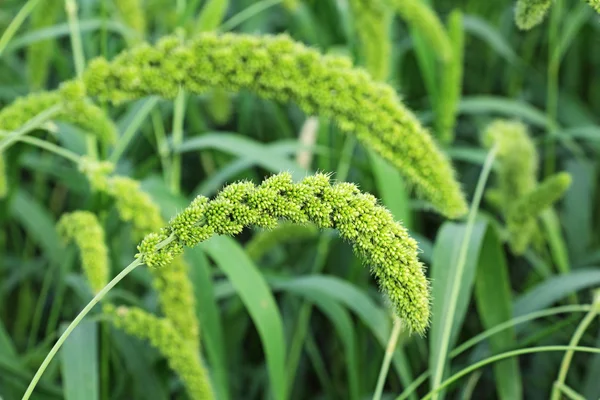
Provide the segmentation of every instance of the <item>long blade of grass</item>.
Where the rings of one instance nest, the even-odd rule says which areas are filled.
[[[266,357],[267,367],[269,373],[272,395],[277,400],[286,400],[288,390],[285,364],[286,350],[282,319],[270,289],[256,266],[237,242],[227,236],[217,236],[205,242],[201,246],[206,252],[218,265],[224,271],[244,303],[260,335]]]
[[[474,273],[474,267],[470,267],[478,258],[481,241],[475,240],[471,243],[472,238],[477,239],[477,232],[481,232],[479,236],[483,238],[484,224],[478,231],[475,226],[482,226],[475,221],[485,186],[498,148],[494,147],[490,151],[480,174],[464,229],[464,233],[458,235],[461,239],[459,251],[456,255],[456,261],[450,263],[453,273],[452,275],[444,274],[450,268],[432,267],[433,284],[432,289],[432,296],[439,302],[434,301],[432,313],[430,366],[432,370],[432,387],[434,391],[443,379],[448,352],[463,319],[471,289]],[[443,240],[439,251],[449,256],[453,251],[448,249],[446,240],[455,246],[454,237]],[[440,259],[444,265],[453,258]],[[443,229],[439,236],[445,238]],[[434,254],[434,265],[436,265],[436,258]],[[443,280],[437,279],[439,274]],[[436,391],[435,399],[439,396]],[[471,259],[469,255],[476,255]],[[454,230],[459,228],[455,227],[450,229]]]
[[[96,321],[82,321],[72,333],[69,341],[66,341],[61,353],[61,367],[63,382],[65,400],[78,400],[82,399],[99,400],[99,378],[98,355],[98,325]],[[66,328],[65,324],[62,328]]]
[[[512,319],[512,299],[510,283],[508,272],[508,267],[501,243],[494,229],[487,229],[478,263],[475,285],[475,296],[478,312],[484,328],[488,329]],[[508,359],[494,365],[494,370],[499,398],[507,400],[513,399],[522,399],[522,381],[519,366],[516,359]],[[496,353],[516,347],[516,337],[514,329],[509,328],[489,338],[492,351]]]
[[[196,299],[196,311],[201,329],[201,337],[205,344],[206,351],[210,361],[212,380],[217,398],[226,400],[230,398],[228,370],[224,339],[223,327],[214,293],[213,282],[209,262],[205,255],[200,248],[196,247],[187,250],[185,256],[191,266],[190,271],[190,278],[194,287]]]

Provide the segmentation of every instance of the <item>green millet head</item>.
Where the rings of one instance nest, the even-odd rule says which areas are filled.
[[[170,224],[159,232],[148,235],[139,245],[138,257],[150,267],[163,267],[184,250],[182,245],[193,246],[206,239],[213,234],[238,234],[244,227],[257,226],[268,228],[274,227],[279,219],[298,224],[311,223],[320,228],[332,228],[338,230],[342,238],[352,243],[355,251],[370,267],[384,293],[388,296],[399,316],[405,320],[410,329],[421,334],[426,330],[429,320],[429,286],[417,254],[417,243],[399,223],[395,222],[389,211],[379,205],[376,198],[368,194],[361,193],[355,185],[348,183],[331,184],[329,176],[324,174],[309,176],[297,183],[293,181],[290,173],[283,173],[269,177],[258,187],[249,182],[242,182],[227,186],[211,201],[200,195],[192,204],[171,220]]]
[[[519,198],[511,207],[508,211],[507,218],[507,226],[510,234],[511,248],[515,254],[523,254],[527,248],[535,231],[536,226],[535,223],[537,216],[547,208],[551,206],[563,196],[570,186],[571,182],[571,176],[567,173],[563,172],[554,175],[548,178],[529,193]]]
[[[154,316],[138,308],[116,307],[108,305],[102,309],[116,327],[138,338],[146,340],[166,358],[171,368],[180,376],[191,399],[198,400],[214,399],[214,394],[212,390],[207,372],[197,351],[193,350],[170,320]]]
[[[538,157],[535,146],[529,135],[527,127],[519,121],[496,120],[488,125],[483,134],[483,144],[489,148],[497,145],[498,150],[497,157],[499,166],[498,173],[498,188],[505,210],[509,208],[515,200],[531,191],[536,186],[537,180]]]
[[[109,144],[116,140],[117,132],[115,125],[104,111],[85,97],[85,89],[81,82],[71,81],[62,84],[59,90],[47,92],[40,92],[21,97],[16,100],[10,105],[0,110],[0,130],[12,131],[17,129],[38,114],[57,105],[62,107],[52,119],[62,121],[72,124],[81,129],[86,133],[96,136],[101,142]]]
[[[105,242],[105,237],[104,230],[96,217],[93,213],[86,211],[76,211],[62,216],[57,225],[57,229],[60,236],[66,241],[74,241],[79,249],[81,256],[83,270],[93,292],[97,293],[108,283],[109,269],[108,251]]]
[[[190,93],[203,93],[217,88],[233,92],[248,90],[263,98],[283,102],[294,101],[308,115],[318,114],[332,119],[344,133],[353,134],[366,146],[372,148],[397,167],[417,191],[442,213],[452,219],[466,214],[467,206],[449,160],[437,147],[430,134],[422,126],[417,119],[401,102],[393,89],[388,85],[376,82],[366,71],[352,67],[352,63],[345,57],[325,56],[285,36],[261,36],[205,33],[186,43],[177,37],[162,38],[155,46],[143,44],[122,53],[110,62],[101,58],[91,61],[83,79],[89,94],[117,103],[151,95],[175,98],[181,86]]]
[[[541,23],[544,19],[551,5],[552,0],[517,0],[515,11],[515,21],[517,26],[522,30],[529,30]]]

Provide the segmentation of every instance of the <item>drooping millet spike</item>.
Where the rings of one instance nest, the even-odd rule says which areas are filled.
[[[326,56],[285,36],[255,36],[251,35],[204,33],[186,43],[177,37],[164,38],[155,45],[144,44],[123,52],[112,61],[100,58],[91,61],[83,79],[89,95],[117,103],[150,95],[174,98],[181,87],[192,93],[204,93],[211,89],[220,88],[233,92],[248,90],[264,98],[283,102],[294,101],[306,114],[326,116],[334,120],[343,132],[353,134],[366,146],[372,148],[397,167],[413,187],[444,215],[454,218],[464,215],[467,209],[466,203],[449,161],[411,111],[406,108],[390,86],[376,81],[364,70],[353,68],[350,60],[344,57]]]
[[[319,174],[307,177],[298,183],[294,183],[289,172],[268,177],[259,187],[249,182],[236,183],[225,187],[213,201],[200,195],[182,212],[173,218],[167,226],[158,232],[146,236],[138,247],[138,257],[150,267],[164,267],[185,250],[184,246],[194,246],[214,235],[234,235],[240,233],[244,227],[255,226],[265,228],[274,228],[280,219],[299,224],[313,223],[320,228],[332,228],[338,230],[342,238],[352,243],[354,250],[369,266],[383,291],[391,301],[397,313],[412,331],[423,334],[429,324],[429,285],[424,273],[424,268],[417,256],[417,242],[409,236],[407,230],[394,219],[388,210],[378,205],[375,197],[360,192],[355,185],[348,183],[331,184],[327,175]]]

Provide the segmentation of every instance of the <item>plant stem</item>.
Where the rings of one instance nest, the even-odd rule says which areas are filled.
[[[582,320],[573,335],[569,343],[569,347],[576,347],[583,335],[600,311],[600,289],[595,294],[593,304],[590,310]],[[574,354],[574,350],[568,350],[565,354],[561,363],[559,373],[552,390],[551,400],[560,400],[560,390],[562,385],[564,385],[572,359]]]
[[[515,350],[503,353],[493,356],[487,358],[469,366],[463,369],[441,383],[438,387],[427,394],[420,400],[425,400],[432,399],[439,391],[465,376],[478,369],[493,363],[509,358],[521,355],[546,352],[561,351],[576,351],[596,354],[600,354],[600,349],[592,347],[555,345],[556,346],[542,346]]]
[[[185,112],[185,90],[180,89],[174,103],[174,110],[172,134],[172,141],[173,153],[171,165],[171,179],[170,186],[172,193],[177,194],[180,192],[181,170],[181,153],[178,151],[183,141],[183,128]]]
[[[85,68],[85,59],[83,47],[81,39],[81,34],[77,12],[78,10],[75,0],[65,0],[65,8],[67,15],[72,49],[77,79],[81,79]],[[86,135],[86,141],[87,155],[94,159],[98,159],[97,139],[91,135]]]
[[[68,337],[83,319],[104,296],[118,283],[126,276],[137,267],[143,264],[140,259],[136,259],[131,263],[105,286],[102,290],[97,293],[94,297],[76,317],[62,334],[43,361],[29,385],[25,393],[22,398],[22,400],[28,400],[40,379],[50,363]]]
[[[159,101],[159,97],[151,97],[146,99],[135,115],[133,117],[118,141],[109,158],[109,161],[115,164],[117,163],[131,142],[143,122],[147,119],[148,115],[153,109]]]
[[[478,181],[468,216],[463,239],[459,252],[457,263],[456,275],[452,283],[447,311],[441,333],[442,341],[440,346],[440,350],[432,380],[432,388],[434,391],[433,399],[437,399],[438,388],[443,378],[444,368],[446,361],[449,348],[452,328],[452,324],[456,310],[461,279],[466,264],[468,247],[479,206],[489,174],[491,170],[498,148],[496,144],[488,153],[481,172]]]
[[[382,395],[385,383],[393,355],[394,354],[399,336],[402,330],[402,322],[398,317],[394,317],[394,325],[390,336],[381,367],[375,391],[372,400],[381,400]]]
[[[37,4],[39,0],[28,0],[19,11],[13,19],[0,38],[0,55],[1,55],[14,35],[32,11]]]
[[[40,148],[48,151],[71,161],[75,163],[79,165],[81,157],[77,154],[67,149],[61,147],[45,140],[33,137],[23,136],[19,138],[18,137],[17,141],[29,144]],[[9,134],[0,132],[0,137],[8,135]]]
[[[560,19],[562,14],[563,0],[555,0],[551,8],[551,12],[548,36],[548,58],[547,81],[547,95],[546,110],[551,126],[548,127],[550,135],[555,135],[557,128],[557,119],[559,88],[559,74],[561,58],[559,52],[558,43],[560,39]],[[545,146],[544,176],[547,177],[554,173],[556,165],[555,141],[548,141]]]
[[[16,131],[10,132],[0,141],[0,153],[6,150],[9,146],[15,142],[20,140],[24,135],[37,128],[42,124],[54,116],[61,111],[62,107],[60,105],[56,105],[49,108],[36,115],[28,121]]]

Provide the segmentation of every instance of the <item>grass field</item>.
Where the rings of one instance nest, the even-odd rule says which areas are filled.
[[[0,400],[259,399],[435,399],[600,399],[600,2],[596,0],[174,0],[0,0]]]

